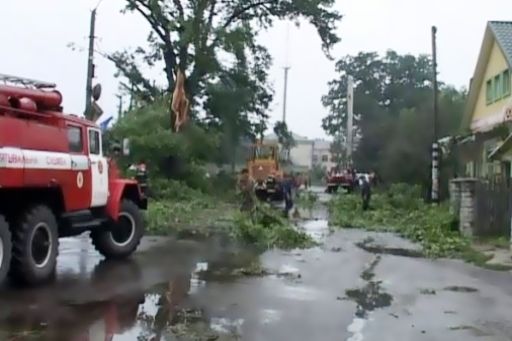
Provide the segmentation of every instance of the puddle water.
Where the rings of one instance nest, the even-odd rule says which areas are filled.
[[[363,330],[371,312],[377,309],[387,307],[391,305],[393,298],[390,294],[386,293],[381,286],[381,282],[374,280],[375,276],[374,270],[381,260],[381,256],[376,256],[365,269],[360,276],[366,283],[364,287],[353,289],[345,290],[346,299],[356,302],[356,310],[354,319],[347,329],[352,335],[346,341],[359,341],[363,340]]]
[[[281,320],[283,313],[279,311],[272,309],[264,309],[260,311],[260,322],[263,324],[270,324],[275,323]]]
[[[362,332],[367,321],[366,319],[356,318],[355,318],[349,326],[348,325],[347,331],[351,333],[353,335],[346,340],[348,341],[361,341],[364,339],[363,334]]]
[[[356,246],[370,253],[377,254],[385,254],[390,255],[407,257],[414,258],[421,258],[425,255],[419,250],[410,249],[404,248],[390,247],[379,245],[372,244],[374,240],[364,240],[366,241],[356,243]]]
[[[356,302],[357,304],[357,309],[355,315],[360,318],[367,318],[368,313],[376,309],[390,306],[392,301],[392,296],[382,291],[382,289],[379,282],[370,281],[366,286],[360,289],[352,289],[346,290],[346,294],[347,298]]]
[[[211,318],[210,323],[210,328],[215,331],[219,333],[241,335],[242,329],[241,330],[244,320],[242,319],[215,318]]]
[[[206,286],[210,280],[205,274],[219,273],[220,280],[224,280],[223,274],[228,273],[231,279],[235,276],[244,276],[243,272],[232,272],[246,264],[254,261],[255,256],[244,253],[220,256],[212,261],[200,261],[190,266],[188,271],[166,269],[152,263],[143,266],[134,261],[128,262],[112,262],[102,261],[86,276],[71,277],[64,282],[60,280],[46,287],[23,290],[8,289],[0,292],[0,340],[61,340],[65,341],[86,340],[150,340],[154,341],[175,339],[186,340],[238,340],[244,320],[238,319],[231,319],[225,316],[211,316],[200,307],[196,307],[192,298]],[[268,323],[279,319],[279,313],[268,310],[261,318]],[[161,263],[165,264],[166,259],[162,258]],[[78,266],[80,272],[85,271]],[[172,268],[176,265],[168,264]]]
[[[308,220],[301,224],[300,225],[301,228],[317,242],[321,242],[328,236],[329,232],[328,221],[325,219],[319,219],[317,220]]]
[[[478,289],[470,287],[460,286],[449,286],[444,288],[445,291],[459,292],[464,293],[471,293],[478,292]]]

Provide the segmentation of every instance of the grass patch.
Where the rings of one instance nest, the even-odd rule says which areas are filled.
[[[335,197],[330,203],[330,225],[345,228],[364,228],[369,230],[394,232],[421,245],[425,256],[435,258],[439,257],[460,258],[478,265],[484,265],[488,260],[487,256],[471,248],[470,240],[464,237],[458,232],[456,219],[450,212],[448,205],[442,204],[438,206],[424,203],[421,199],[419,188],[405,185],[394,185],[386,192],[372,195],[371,210],[362,212],[361,205],[361,200],[358,196],[342,195]]]
[[[474,242],[475,244],[486,245],[487,245],[491,247],[502,249],[509,249],[510,247],[510,241],[508,237],[502,236],[495,236],[493,237],[478,237]]]

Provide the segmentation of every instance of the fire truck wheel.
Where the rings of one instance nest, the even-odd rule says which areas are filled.
[[[144,219],[139,209],[136,204],[129,200],[122,200],[118,222],[111,225],[108,230],[102,231],[96,231],[91,235],[94,246],[101,254],[108,258],[124,258],[130,256],[137,248],[144,233]]]
[[[58,250],[58,226],[54,215],[48,207],[44,206],[36,206],[27,210],[21,214],[18,224],[13,230],[13,242],[11,268],[11,273],[14,279],[26,284],[31,285],[38,284],[51,278],[55,272]]]
[[[0,215],[0,284],[3,282],[8,272],[10,266],[12,245],[11,242],[11,234],[9,230],[9,227],[4,217]]]

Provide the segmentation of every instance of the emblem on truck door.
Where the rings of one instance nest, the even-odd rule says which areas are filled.
[[[83,182],[84,180],[83,178],[83,174],[82,172],[78,172],[77,175],[77,186],[80,190],[83,186]]]
[[[101,175],[103,172],[103,165],[101,161],[98,161],[98,170]]]

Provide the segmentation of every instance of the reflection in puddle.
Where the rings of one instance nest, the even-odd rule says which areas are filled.
[[[321,293],[318,289],[313,288],[299,285],[287,285],[283,283],[277,282],[273,282],[270,290],[280,297],[289,299],[293,300],[304,301],[313,301],[317,300]]]
[[[353,335],[346,340],[348,341],[361,341],[364,339],[362,331],[363,331],[365,325],[367,320],[365,319],[358,318],[354,318],[354,319],[350,325],[348,326],[347,331],[351,333]]]
[[[282,313],[283,312],[272,309],[264,309],[260,311],[260,320],[262,324],[269,324],[278,322],[282,317]]]
[[[189,294],[196,294],[200,288],[204,288],[205,287],[207,282],[204,280],[200,278],[201,271],[202,272],[204,272],[208,270],[208,263],[204,262],[199,262],[201,263],[197,263],[194,271],[191,275],[190,283],[190,287]]]
[[[216,318],[210,318],[210,328],[214,331],[219,333],[228,334],[241,335],[242,330],[242,326],[245,320],[241,319]]]
[[[295,274],[299,273],[299,269],[295,267],[288,264],[282,264],[279,270],[279,275],[284,275]]]
[[[312,237],[316,242],[320,242],[324,240],[325,238],[329,233],[328,221],[324,219],[321,219],[317,220],[309,220],[300,225],[306,233]]]
[[[221,257],[223,261],[191,263],[188,270],[175,267],[173,275],[161,273],[153,282],[146,282],[145,274],[155,269],[145,269],[134,261],[115,262],[111,261],[102,261],[95,267],[90,275],[71,278],[64,282],[60,281],[48,287],[31,290],[1,293],[0,326],[0,340],[54,340],[59,341],[132,340],[156,341],[173,339],[184,340],[238,340],[244,320],[232,319],[221,316],[210,316],[202,307],[198,307],[188,298],[207,285],[208,279],[203,278],[204,274],[211,272],[229,273],[246,263],[254,260],[254,255],[245,257],[237,254],[226,257]]]

